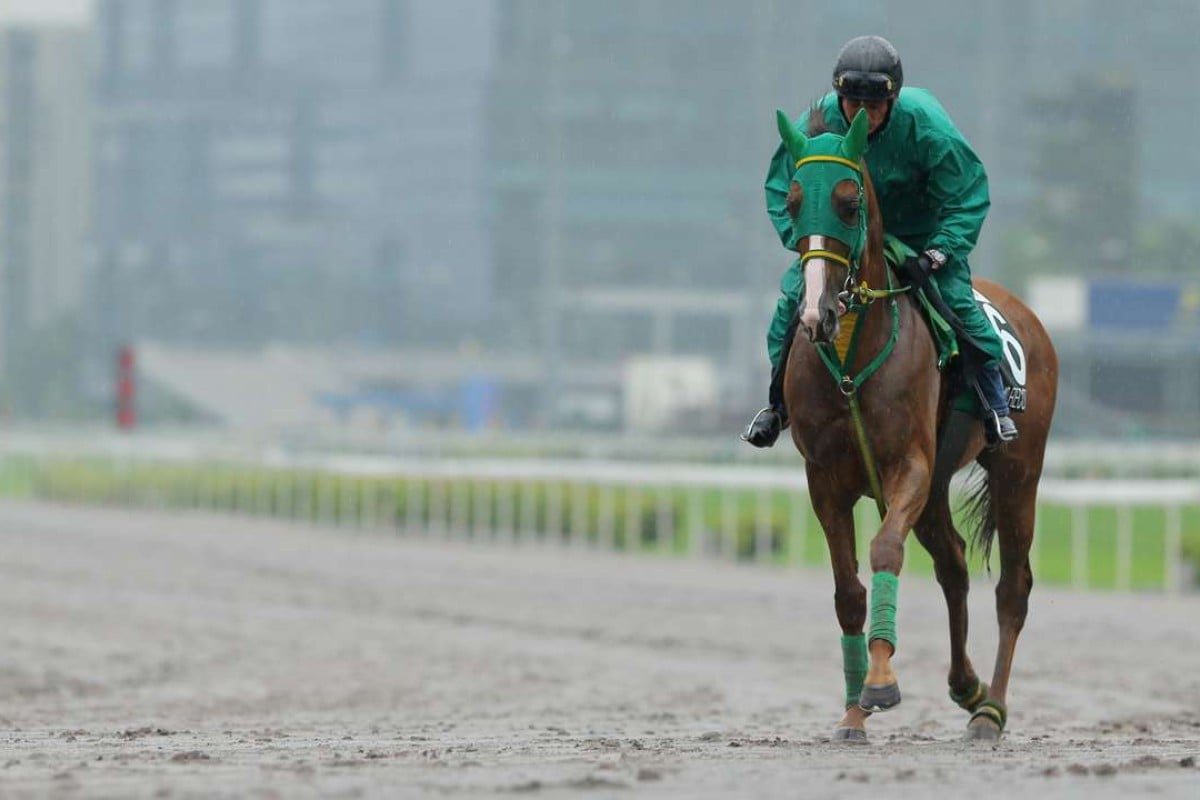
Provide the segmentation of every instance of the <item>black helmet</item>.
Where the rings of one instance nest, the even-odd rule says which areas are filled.
[[[903,70],[898,52],[890,42],[879,36],[870,35],[853,38],[844,46],[838,56],[833,73],[833,85],[840,96],[850,99],[868,101],[884,100],[897,95],[903,83]]]

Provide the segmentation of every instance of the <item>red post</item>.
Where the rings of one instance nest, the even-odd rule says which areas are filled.
[[[116,419],[118,428],[122,430],[132,430],[136,425],[136,410],[135,357],[133,348],[129,346],[123,346],[118,353],[118,361]]]

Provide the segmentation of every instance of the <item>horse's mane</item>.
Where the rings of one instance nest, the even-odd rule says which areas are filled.
[[[814,137],[825,133],[832,132],[831,125],[825,114],[822,103],[822,99],[818,99],[811,102],[808,112],[808,125],[807,136]]]

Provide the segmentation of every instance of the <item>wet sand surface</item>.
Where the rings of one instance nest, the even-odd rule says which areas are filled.
[[[902,579],[899,608],[901,707],[870,720],[868,746],[830,743],[843,691],[831,579],[827,572],[621,556],[538,545],[448,543],[384,532],[354,532],[225,517],[5,504],[0,513],[0,797],[663,797],[926,798],[936,793],[1037,798],[1200,797],[1200,597],[1072,593],[1035,587],[1010,691],[1010,727],[1000,745],[962,743],[967,718],[946,697],[948,651],[945,608],[937,584],[923,578]],[[975,580],[970,653],[981,675],[990,676],[996,632],[991,584]]]

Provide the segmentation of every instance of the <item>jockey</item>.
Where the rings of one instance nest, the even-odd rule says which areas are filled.
[[[823,114],[825,129],[843,136],[857,112],[865,108],[869,123],[867,165],[881,208],[884,229],[920,254],[913,265],[932,277],[947,303],[989,357],[976,378],[988,412],[992,436],[1006,442],[1017,436],[997,365],[1004,352],[999,338],[974,300],[967,256],[975,246],[990,204],[987,176],[981,161],[935,97],[924,89],[902,87],[903,75],[900,57],[892,44],[879,36],[863,36],[848,41],[839,54],[833,72],[834,89],[797,120],[798,129],[807,131],[811,114]],[[783,400],[782,378],[789,328],[799,303],[803,277],[798,259],[784,275],[780,298],[766,338],[773,372],[768,407],[758,412],[741,437],[756,447],[770,447],[788,423]],[[786,204],[793,171],[787,148],[781,144],[772,160],[765,186],[768,212],[784,245],[793,250],[797,239]]]

